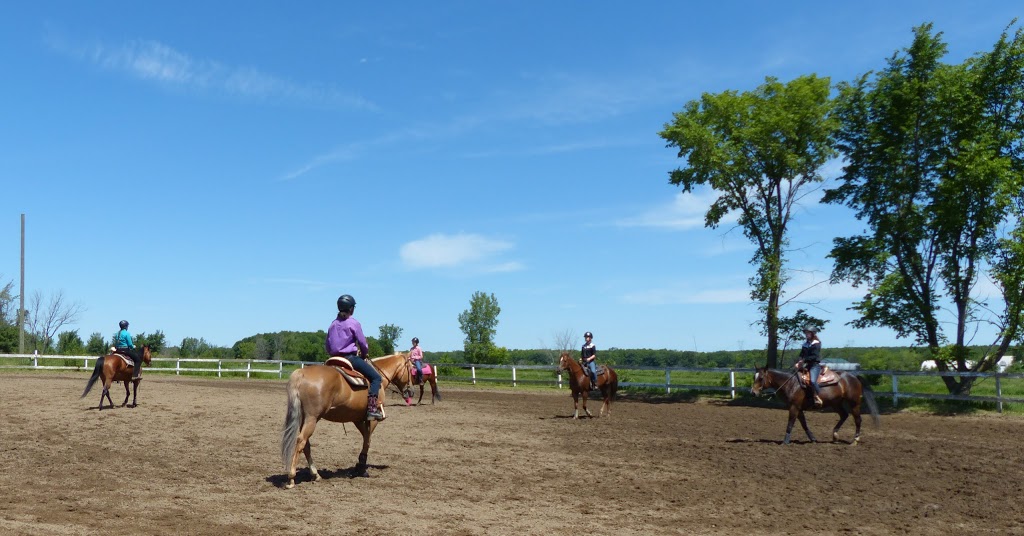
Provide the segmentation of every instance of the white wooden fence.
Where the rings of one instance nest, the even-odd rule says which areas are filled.
[[[894,408],[903,399],[933,399],[990,402],[995,403],[1000,413],[1005,403],[1024,403],[1023,397],[1003,396],[1004,381],[1011,380],[1018,386],[1024,383],[1024,373],[933,372],[876,370],[857,370],[858,375],[879,375],[891,377],[891,391],[874,390],[876,397],[891,398]],[[749,388],[737,382],[737,374],[752,376],[753,369],[669,367],[615,366],[618,371],[664,371],[665,383],[620,382],[620,389],[635,388],[662,389],[669,395],[672,391],[714,391],[728,394],[734,399]],[[295,361],[181,358],[153,358],[154,365],[145,368],[147,373],[202,374],[214,374],[218,376],[273,377],[282,378],[294,368],[321,363]],[[899,378],[908,376],[955,377],[973,377],[994,380],[995,396],[920,393],[901,391]],[[458,374],[444,375],[439,372],[437,377],[442,380],[475,384],[482,383],[509,384],[509,378],[481,377],[477,371],[489,369],[510,370],[512,387],[523,384],[551,385],[560,389],[566,386],[561,372],[552,380],[522,379],[518,371],[529,370],[553,371],[553,366],[537,365],[498,365],[455,363],[434,364],[435,368],[455,368],[468,371],[469,377]],[[0,369],[91,371],[95,365],[96,356],[59,356],[24,354],[0,354]],[[728,375],[728,385],[688,384],[673,383],[671,375],[676,372]]]

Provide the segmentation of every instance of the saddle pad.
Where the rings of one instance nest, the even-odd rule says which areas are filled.
[[[430,365],[426,363],[422,363],[422,371],[424,375],[428,375],[432,373],[432,369]],[[416,370],[414,366],[410,368],[410,373],[415,376],[416,372]]]
[[[325,365],[335,368],[353,388],[364,388],[368,387],[368,380],[361,374],[353,368],[351,362],[346,358],[338,356],[334,356],[325,361]]]
[[[128,366],[130,367],[134,367],[134,361],[130,358],[129,357],[119,353],[115,353],[114,355],[116,355],[121,358],[124,363]]]

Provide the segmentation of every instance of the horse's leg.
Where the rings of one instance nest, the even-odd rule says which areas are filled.
[[[303,417],[303,423],[298,433],[296,441],[296,448],[292,457],[288,476],[289,480],[286,486],[289,489],[294,487],[294,481],[297,471],[299,456],[306,452],[309,447],[309,440],[315,429],[317,422],[317,416],[306,413]],[[311,464],[311,475],[315,481],[320,481],[319,475],[315,470]],[[307,454],[307,461],[311,461],[311,454]]]
[[[311,441],[307,439],[305,444],[303,450],[311,475],[315,482],[321,481],[322,479],[315,466],[311,454]]]
[[[587,407],[587,402],[589,395],[589,390],[583,390],[581,394],[582,398],[582,407],[587,416],[592,418],[593,416],[589,411]]]
[[[103,397],[105,396],[110,404],[110,408],[113,409],[114,405],[111,398],[109,393],[112,382],[112,378],[104,378],[104,386],[103,390],[101,394],[100,409],[104,408],[103,407]]]
[[[579,412],[578,408],[579,402],[579,392],[574,390],[572,393],[572,395],[574,402],[574,408],[573,419],[579,419]]]
[[[861,421],[862,423],[861,414],[860,401],[858,400],[856,404],[851,404],[851,412],[853,415],[856,428],[854,439],[852,443],[854,445],[858,444],[859,442],[861,431]]]
[[[369,477],[367,461],[371,435],[378,421],[374,420],[369,421],[364,420],[354,423],[363,436],[363,445],[356,465],[351,474],[356,477]]]
[[[849,415],[849,413],[845,407],[845,406],[841,404],[837,407],[837,411],[840,417],[838,422],[834,428],[833,433],[833,442],[838,441],[838,433],[841,427],[847,419]]]
[[[131,394],[130,389],[130,381],[125,381],[123,382],[125,390],[126,393],[125,398],[121,406],[122,407],[126,406]]]
[[[802,418],[802,410],[796,405],[791,405],[789,409],[789,414],[785,437],[783,443],[787,445],[790,443],[791,435],[792,430],[798,415]]]
[[[133,390],[132,403],[131,407],[137,407],[137,392],[138,388],[141,378],[132,380],[133,386]]]
[[[802,411],[800,411],[798,417],[801,424],[804,430],[810,441],[813,443],[817,442],[816,438],[811,431],[806,421],[805,413]]]
[[[606,389],[608,390],[602,391],[603,401],[600,413],[601,416],[605,416],[610,415],[610,389]]]
[[[424,386],[422,382],[419,385],[419,398],[416,405],[420,405],[422,401],[422,398],[424,394]]]

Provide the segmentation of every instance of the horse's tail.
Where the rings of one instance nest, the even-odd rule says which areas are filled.
[[[441,394],[437,384],[436,377],[436,371],[435,371],[433,380],[432,385],[432,394],[437,401],[441,401]]]
[[[869,384],[861,377],[857,375],[857,379],[860,381],[862,388],[862,394],[867,404],[873,420],[873,425],[876,427],[880,426],[879,412],[874,393]]]
[[[97,360],[92,375],[88,381],[86,386],[80,398],[84,398],[90,391],[96,382],[101,376],[104,362],[104,357],[100,356]]]
[[[613,369],[609,369],[611,372],[611,378],[612,380],[609,389],[609,400],[615,400],[617,394],[618,384],[618,380],[617,373]]]
[[[301,401],[298,394],[297,386],[302,368],[298,369],[291,374],[287,387],[287,411],[282,432],[281,453],[286,473],[290,470],[297,442],[297,438],[303,419]]]

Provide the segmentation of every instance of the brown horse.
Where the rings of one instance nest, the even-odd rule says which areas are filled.
[[[422,382],[416,378],[415,368],[410,362],[410,372],[412,379],[412,383],[404,394],[407,405],[411,405],[412,391],[412,387],[419,385],[419,398],[416,405],[421,404],[424,393],[424,385],[429,382],[432,396],[431,401],[432,405],[437,401],[441,401],[441,396],[438,389],[436,381],[437,376],[436,371],[436,367],[424,362],[422,365],[423,369]]]
[[[852,445],[859,442],[861,431],[861,397],[866,401],[876,427],[879,423],[879,414],[873,391],[860,377],[848,372],[836,372],[839,381],[835,384],[820,386],[820,393],[823,403],[823,408],[835,408],[840,417],[833,431],[833,442],[838,441],[838,431],[851,413],[853,415],[856,429]],[[789,415],[784,444],[789,444],[795,420],[798,418],[811,443],[817,441],[807,424],[804,411],[813,407],[813,396],[808,394],[809,387],[802,384],[795,373],[765,368],[756,368],[752,391],[756,397],[764,389],[773,387],[789,406]]]
[[[324,419],[336,422],[353,422],[362,435],[363,443],[357,464],[350,474],[357,476],[368,476],[367,459],[371,436],[378,422],[366,420],[368,389],[353,389],[334,367],[322,365],[314,365],[295,370],[290,376],[287,388],[287,411],[281,439],[281,454],[288,477],[287,489],[294,488],[299,452],[304,453],[314,482],[322,479],[312,461],[310,438],[319,420]],[[370,360],[382,377],[382,383],[379,395],[382,406],[386,389],[390,384],[395,383],[401,393],[411,381],[406,355],[399,353]]]
[[[91,376],[83,393],[80,398],[84,398],[89,392],[98,379],[102,378],[103,388],[98,409],[102,410],[104,396],[110,403],[110,408],[114,407],[109,391],[112,383],[118,381],[124,384],[126,395],[121,407],[127,404],[129,396],[129,383],[133,384],[132,403],[129,407],[137,407],[137,389],[141,378],[132,379],[132,367],[128,366],[120,356],[115,353],[112,353],[97,359],[92,376]],[[151,364],[151,349],[149,345],[143,345],[141,355],[142,361],[147,365]]]
[[[565,370],[569,372],[569,381],[574,401],[574,419],[579,419],[579,399],[582,395],[583,402],[582,407],[587,416],[593,417],[586,406],[590,389],[597,389],[602,393],[603,403],[599,412],[600,416],[610,415],[610,405],[617,392],[618,386],[617,373],[609,366],[598,366],[598,382],[596,386],[592,385],[589,373],[586,372],[581,364],[572,358],[568,352],[563,351],[560,356],[558,371]]]

